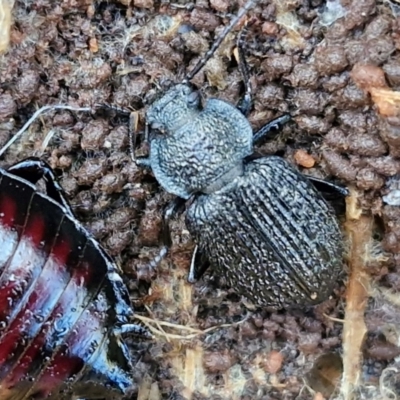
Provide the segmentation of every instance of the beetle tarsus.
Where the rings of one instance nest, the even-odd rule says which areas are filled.
[[[349,190],[346,188],[327,181],[322,179],[307,175],[303,175],[306,176],[308,180],[309,179],[318,190],[323,191],[330,193],[334,192],[344,197],[350,196],[349,195]]]
[[[275,133],[274,131],[278,129],[283,125],[287,123],[290,119],[290,115],[289,114],[285,114],[275,119],[274,119],[263,126],[254,134],[253,139],[253,145],[255,145],[259,143],[262,139],[265,140],[271,133]]]
[[[152,339],[152,334],[144,327],[140,325],[136,324],[125,324],[114,329],[115,336],[120,335],[118,336],[127,335],[132,335],[139,336]]]

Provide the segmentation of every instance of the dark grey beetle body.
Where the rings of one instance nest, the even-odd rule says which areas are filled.
[[[320,194],[308,180],[283,159],[276,157],[265,157],[249,161],[244,160],[253,153],[253,131],[245,116],[234,106],[221,100],[210,99],[202,110],[197,95],[188,85],[180,84],[169,90],[162,98],[151,105],[146,114],[148,126],[161,132],[150,137],[150,155],[146,162],[152,169],[160,185],[167,191],[185,199],[195,196],[187,212],[187,226],[197,243],[199,250],[209,261],[214,271],[225,277],[230,286],[259,306],[270,306],[279,308],[295,305],[312,305],[322,301],[328,297],[342,269],[342,237],[335,215]]]
[[[277,157],[266,157],[252,161],[244,166],[244,173],[222,189],[209,195],[200,195],[189,209],[187,215],[187,223],[189,230],[199,245],[201,251],[209,257],[216,273],[224,276],[230,286],[259,306],[270,306],[280,308],[296,304],[303,305],[317,304],[325,299],[330,294],[341,268],[341,237],[339,229],[330,209],[313,186],[284,160]]]

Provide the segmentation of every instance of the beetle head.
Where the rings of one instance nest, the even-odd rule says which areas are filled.
[[[200,97],[198,92],[192,89],[191,85],[185,84],[178,84],[167,91],[163,97],[153,103],[149,108],[146,115],[147,124],[153,129],[158,130],[164,133],[171,133],[183,126],[200,112]]]

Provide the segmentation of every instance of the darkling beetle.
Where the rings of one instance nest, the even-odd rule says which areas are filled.
[[[127,288],[122,281],[119,268],[74,216],[63,191],[49,165],[37,158],[29,158],[5,170],[0,168],[0,399],[6,400],[51,399],[55,400],[76,398],[95,399],[119,399],[133,390],[132,374],[133,370],[128,349],[122,339],[123,334],[131,333],[146,337],[150,336],[144,328],[129,322],[133,315]],[[42,179],[46,182],[46,194],[39,192],[35,184]]]
[[[156,265],[166,253],[171,242],[168,221],[184,208],[184,204],[190,200],[186,215],[186,224],[196,243],[188,281],[194,282],[210,264],[214,272],[226,278],[228,285],[251,301],[255,306],[278,308],[314,305],[326,299],[330,294],[342,270],[343,240],[337,220],[333,211],[309,180],[347,196],[347,190],[317,179],[304,176],[283,159],[275,156],[263,157],[254,155],[253,147],[275,127],[290,119],[285,115],[267,124],[254,134],[246,117],[251,106],[251,89],[247,64],[244,55],[243,43],[247,28],[243,29],[238,38],[239,66],[245,85],[244,96],[237,107],[220,99],[209,99],[202,108],[199,93],[188,83],[208,61],[232,27],[255,5],[256,1],[248,1],[214,43],[206,54],[180,84],[175,85],[147,108],[145,139],[149,144],[149,156],[136,159],[137,164],[151,168],[159,184],[168,192],[178,196],[164,214],[164,246],[152,265]]]

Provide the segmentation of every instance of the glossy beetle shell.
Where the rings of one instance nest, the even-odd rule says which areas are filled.
[[[0,168],[0,396],[1,400],[45,399],[69,399],[73,396],[89,399],[112,399],[122,397],[132,387],[131,368],[126,347],[115,332],[132,314],[126,289],[115,265],[91,236],[62,206],[47,196],[38,192],[34,185]]]

